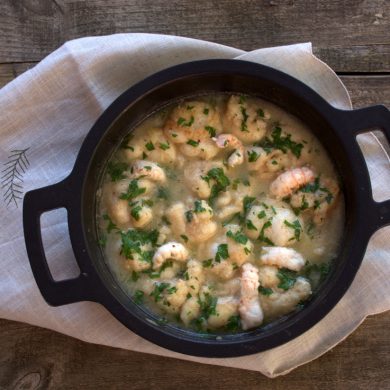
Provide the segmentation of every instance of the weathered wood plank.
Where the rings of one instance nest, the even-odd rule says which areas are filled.
[[[351,96],[354,107],[361,107],[373,104],[383,104],[390,107],[390,75],[378,76],[374,75],[368,76],[344,76],[346,75],[340,77],[346,86]],[[0,64],[0,88],[25,71],[37,64],[33,62],[28,62],[26,63],[20,63]]]
[[[390,378],[386,373],[390,372],[390,364],[388,331],[390,324],[390,312],[367,319],[359,329],[339,346],[320,358],[295,370],[288,375],[271,380],[258,373],[214,366],[200,364],[89,344],[77,340],[48,330],[10,321],[0,320],[0,343],[2,350],[0,357],[0,387],[5,389],[24,388],[54,389],[61,388],[72,389],[77,388],[92,389],[122,388],[159,390],[176,388],[199,389],[212,388],[216,390],[239,388],[249,390],[265,389],[281,390],[287,388],[291,390],[320,389],[340,389],[347,390],[390,389]]]
[[[179,1],[149,0],[141,1],[115,0],[108,2],[101,0],[82,1],[78,0],[7,0],[0,3],[0,62],[25,62],[38,61],[62,44],[65,40],[91,35],[102,35],[123,32],[143,32],[179,35],[208,40],[248,50],[263,47],[306,41],[312,41],[318,55],[338,71],[382,72],[390,71],[389,49],[390,45],[389,23],[390,3],[383,0],[360,1],[350,0],[341,2],[336,0],[322,1],[308,1],[302,0],[290,1],[248,0],[241,1],[229,0],[198,0],[195,5],[191,0]]]
[[[27,62],[23,63],[18,63],[0,64],[0,88],[2,87],[24,72],[36,65],[36,62]]]

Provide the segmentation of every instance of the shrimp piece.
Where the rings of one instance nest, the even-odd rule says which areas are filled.
[[[280,281],[277,275],[278,271],[278,268],[274,266],[270,266],[264,265],[266,266],[260,266],[259,269],[259,277],[260,285],[266,288],[271,288],[277,286],[280,282]]]
[[[229,318],[237,314],[238,304],[238,299],[232,296],[227,296],[225,297],[221,297],[217,298],[216,309],[216,313],[209,316],[207,323],[209,327],[214,329],[223,327],[228,324]]]
[[[174,289],[168,288],[163,291],[163,295],[162,299],[158,300],[157,304],[161,307],[166,311],[172,314],[178,313],[185,302],[187,298],[188,290],[187,283],[183,280],[179,279],[169,284],[173,284]]]
[[[179,236],[185,233],[186,228],[185,213],[185,207],[183,203],[182,202],[178,202],[173,204],[167,209],[167,210],[165,214],[169,222],[170,222],[172,231],[178,236]]]
[[[262,264],[267,265],[271,265],[275,266],[279,268],[287,268],[294,271],[300,271],[305,264],[305,261],[301,254],[291,248],[279,247],[263,247],[262,250],[263,253],[260,257]]]
[[[232,279],[235,273],[235,269],[233,265],[228,261],[224,260],[218,263],[214,263],[211,269],[211,272],[219,278],[223,280],[227,280]]]
[[[137,228],[142,228],[149,224],[152,221],[153,217],[153,213],[151,208],[147,206],[142,204],[142,202],[137,201],[132,207],[130,212],[132,225]],[[137,209],[137,212],[132,212]]]
[[[183,262],[187,260],[189,255],[188,250],[180,243],[174,242],[170,242],[165,244],[158,248],[154,255],[152,260],[153,262],[153,269],[157,269],[161,267],[166,260],[171,259],[177,261]]]
[[[187,274],[188,276],[187,285],[189,289],[190,294],[196,294],[199,292],[200,288],[204,281],[204,274],[202,265],[199,261],[192,259],[188,261],[187,266]]]
[[[300,187],[314,180],[316,176],[314,172],[309,168],[304,167],[300,168],[295,168],[287,171],[281,174],[271,183],[270,188],[270,193],[278,199],[281,199],[291,194],[295,191]]]
[[[126,160],[130,162],[136,159],[141,159],[144,153],[147,155],[149,160],[163,164],[171,164],[175,162],[177,157],[177,153],[175,145],[166,138],[162,128],[148,128],[150,129],[145,129],[137,136],[129,140],[122,150]]]
[[[241,284],[241,295],[238,309],[240,316],[243,330],[247,330],[260,325],[263,321],[264,315],[260,303],[258,291],[259,283],[259,271],[255,266],[249,263],[245,263],[242,267]]]
[[[196,161],[194,162],[189,162],[184,169],[184,182],[186,185],[198,198],[203,199],[210,197],[211,191],[211,185],[204,179],[207,175],[209,170],[216,167],[221,167],[223,164],[216,163],[212,163],[204,161]]]
[[[233,153],[228,157],[227,164],[232,168],[238,165],[241,165],[244,161],[244,148],[241,141],[238,138],[231,134],[220,134],[219,136],[213,139],[219,148],[232,148],[234,149]]]
[[[164,170],[155,163],[150,161],[144,160],[136,160],[133,164],[130,171],[130,178],[135,178],[146,177],[151,180],[157,182],[166,182],[166,176]]]
[[[230,129],[231,133],[241,140],[243,142],[256,142],[263,138],[266,132],[267,120],[271,117],[267,111],[261,109],[256,99],[247,98],[234,95],[229,98],[224,117],[224,128]]]
[[[297,304],[302,301],[306,300],[312,293],[311,286],[309,281],[303,277],[298,277],[296,280],[294,285],[288,290],[284,292],[274,291],[271,295],[267,296],[260,294],[259,298],[260,298],[262,308],[267,319],[271,319],[276,318],[293,311]]]
[[[181,309],[180,318],[184,324],[188,326],[192,320],[200,316],[200,306],[197,297],[190,297],[183,305]]]
[[[269,199],[265,199],[260,205],[253,205],[249,210],[246,217],[246,223],[245,232],[248,237],[252,239],[260,239],[266,243],[270,241],[277,246],[289,246],[294,244],[300,239],[300,235],[303,230],[303,223],[300,218],[294,214],[292,210],[278,202],[273,201]]]
[[[190,101],[181,104],[173,109],[164,126],[164,131],[167,137],[172,143],[179,144],[181,153],[189,157],[198,157],[207,160],[212,158],[220,151],[211,138],[220,132],[221,126],[219,112],[208,103],[197,101]]]
[[[225,230],[227,235],[225,241],[228,245],[228,251],[229,255],[228,259],[234,264],[240,266],[246,262],[250,257],[254,246],[252,242],[243,235],[242,234],[242,238],[246,238],[246,242],[242,241],[242,243],[237,241],[233,238],[229,237],[233,234],[233,236],[238,233],[242,233],[240,228],[238,225],[230,224],[225,226]]]
[[[131,218],[130,217],[129,206],[127,201],[115,198],[110,201],[108,207],[108,212],[112,220],[117,226],[126,227],[130,227]]]
[[[217,225],[215,221],[209,220],[203,220],[195,216],[193,220],[188,224],[186,230],[188,238],[194,243],[200,243],[206,241],[212,237],[213,237],[217,230]]]

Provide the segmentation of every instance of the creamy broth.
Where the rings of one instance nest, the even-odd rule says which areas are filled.
[[[154,114],[132,131],[121,144],[108,164],[100,192],[98,214],[101,242],[107,263],[122,287],[136,303],[143,305],[166,321],[202,332],[235,332],[259,327],[303,306],[325,279],[338,252],[344,224],[344,202],[334,167],[321,144],[301,121],[269,102],[248,96],[218,94],[184,101]]]

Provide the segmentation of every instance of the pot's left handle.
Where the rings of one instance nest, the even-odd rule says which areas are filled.
[[[390,112],[384,105],[376,105],[359,109],[347,111],[338,110],[342,114],[342,118],[346,129],[356,136],[357,135],[368,131],[374,128],[380,128],[383,132],[389,144],[390,144]],[[382,202],[377,202],[372,199],[372,204],[367,206],[371,207],[370,214],[371,222],[367,225],[371,227],[372,233],[381,228],[390,225],[390,199]]]
[[[81,271],[80,275],[75,278],[59,281],[55,281],[51,275],[45,254],[42,240],[40,218],[44,212],[65,207],[70,214],[70,202],[72,191],[69,181],[67,179],[53,185],[26,192],[23,203],[23,221],[25,241],[28,256],[34,277],[42,295],[48,304],[55,306],[63,305],[86,300],[94,300],[89,291],[89,286],[87,274],[80,267]]]

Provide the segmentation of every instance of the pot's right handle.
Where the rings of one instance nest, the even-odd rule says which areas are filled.
[[[52,185],[27,192],[24,197],[23,206],[23,221],[25,241],[28,256],[33,274],[39,289],[46,302],[53,306],[57,306],[87,300],[94,300],[89,287],[89,282],[87,273],[83,271],[81,264],[78,262],[81,272],[79,276],[75,278],[59,281],[55,281],[50,272],[44,250],[41,232],[40,217],[44,212],[64,207],[71,213],[72,186],[67,178],[63,181]]]
[[[377,105],[348,111],[341,111],[345,128],[356,136],[361,133],[367,132],[369,130],[375,128],[382,130],[389,144],[390,144],[390,112],[384,105]],[[370,227],[372,227],[372,233],[381,228],[390,225],[390,199],[382,202],[377,202],[372,199],[371,210],[370,212],[371,216]]]

